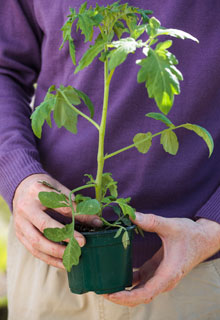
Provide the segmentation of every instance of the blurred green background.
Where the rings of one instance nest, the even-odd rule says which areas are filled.
[[[6,288],[6,272],[7,252],[7,240],[8,228],[10,217],[10,212],[8,207],[4,200],[0,197],[0,320],[4,320],[7,319],[7,309]]]

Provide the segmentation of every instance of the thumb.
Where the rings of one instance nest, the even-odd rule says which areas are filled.
[[[88,225],[89,226],[98,227],[102,227],[103,223],[102,222],[97,215],[78,215],[74,218],[82,224]]]
[[[136,214],[136,219],[131,221],[145,231],[157,233],[158,234],[164,236],[168,234],[172,231],[174,231],[172,220],[173,219],[166,218],[153,214],[144,214],[136,211],[135,216]]]

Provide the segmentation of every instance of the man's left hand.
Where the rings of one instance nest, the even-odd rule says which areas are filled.
[[[136,218],[133,222],[145,231],[157,233],[162,241],[162,246],[153,257],[144,264],[139,270],[134,273],[133,279],[134,287],[130,290],[123,291],[112,294],[108,294],[104,295],[105,298],[117,304],[133,307],[143,303],[146,304],[150,302],[159,294],[170,290],[177,286],[181,279],[200,263],[213,255],[220,250],[220,224],[206,219],[200,219],[195,222],[186,218],[165,218],[151,214],[143,214],[136,212]]]

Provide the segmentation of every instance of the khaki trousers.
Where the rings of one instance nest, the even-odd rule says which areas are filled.
[[[32,256],[20,243],[15,236],[13,228],[11,223],[9,234],[8,253],[8,291],[9,313],[9,320],[120,320],[220,320],[220,259],[203,263],[186,276],[176,288],[169,292],[161,294],[157,297],[148,305],[140,305],[134,308],[120,306],[107,301],[101,296],[91,293],[80,295],[75,295],[69,292],[66,272],[49,266]]]

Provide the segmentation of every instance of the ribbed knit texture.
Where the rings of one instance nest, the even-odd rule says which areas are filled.
[[[94,120],[100,124],[103,95],[103,63],[96,58],[93,64],[75,75],[67,44],[59,51],[62,40],[61,28],[69,13],[69,7],[74,7],[77,11],[83,1],[61,0],[51,1],[49,6],[47,1],[21,0],[1,0],[0,19],[0,192],[11,206],[12,198],[18,184],[30,174],[47,172],[70,189],[80,186],[87,181],[84,174],[96,175],[97,159],[97,145],[98,131],[79,116],[78,135],[72,135],[64,129],[58,129],[53,122],[52,130],[45,123],[41,140],[36,139],[32,132],[30,122],[31,111],[29,104],[34,91],[33,84],[37,82],[35,106],[40,105],[50,85],[71,85],[84,92],[90,97],[95,106]],[[131,204],[139,212],[157,214],[167,218],[182,217],[194,220],[200,217],[213,220],[220,223],[220,106],[220,48],[219,43],[220,25],[219,21],[220,1],[212,1],[211,8],[208,1],[190,1],[128,0],[129,4],[153,10],[155,15],[165,27],[181,29],[192,34],[200,40],[199,44],[189,40],[173,39],[173,44],[170,50],[179,60],[179,68],[183,74],[185,81],[181,83],[181,95],[175,98],[174,107],[168,116],[175,125],[188,122],[204,126],[213,136],[215,147],[212,157],[208,159],[208,151],[204,142],[192,132],[181,129],[176,131],[180,145],[178,154],[174,157],[164,152],[158,137],[154,139],[151,149],[146,156],[132,149],[105,162],[105,172],[112,172],[113,177],[118,183],[119,197],[132,197]],[[135,61],[141,56],[130,54],[126,62],[115,71],[110,90],[107,130],[105,144],[105,153],[110,153],[131,144],[136,134],[149,131],[155,133],[164,129],[164,124],[144,116],[146,112],[158,112],[153,100],[148,98],[145,86],[136,82],[138,67]],[[138,266],[154,254],[161,244],[158,236],[148,233],[145,238],[135,238],[134,251],[134,265]],[[84,36],[73,31],[76,47],[77,62],[83,54],[85,49]],[[85,195],[93,196],[91,190],[86,190]],[[98,0],[99,5],[106,5],[106,1]],[[95,5],[96,0],[90,0],[88,5]],[[82,105],[81,110],[87,112],[86,106]]]
[[[38,153],[27,150],[20,150],[20,149],[9,153],[4,155],[6,156],[1,157],[0,162],[0,175],[2,195],[5,199],[9,205],[12,211],[12,202],[14,194],[16,188],[23,179],[33,174],[42,173],[46,173],[40,164],[38,157]]]

